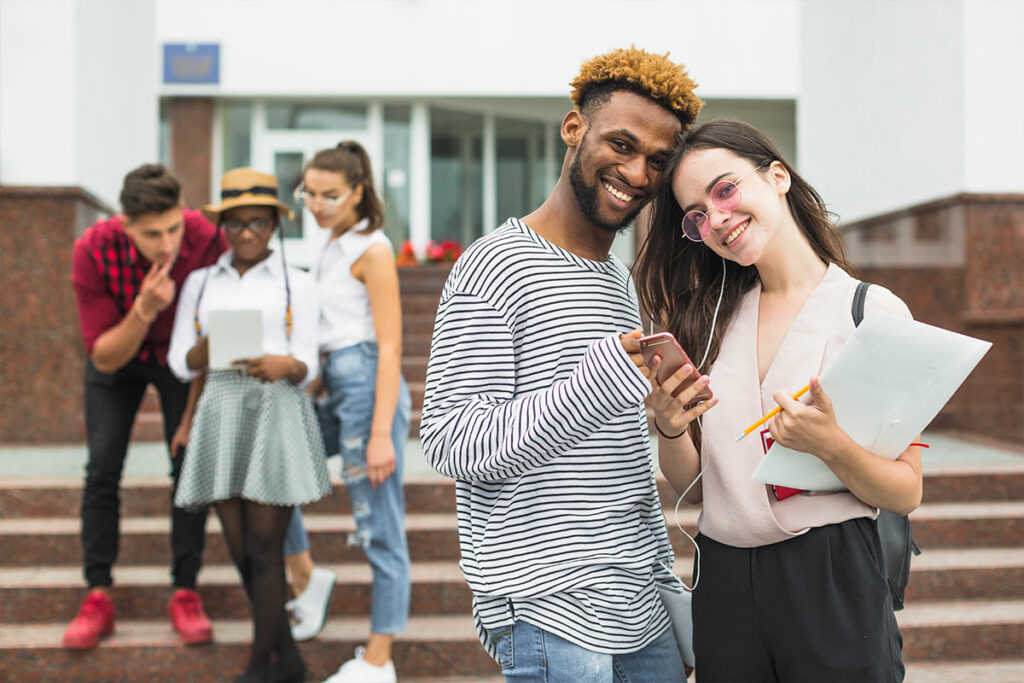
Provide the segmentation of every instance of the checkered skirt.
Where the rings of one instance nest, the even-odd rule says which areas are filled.
[[[175,505],[184,508],[198,508],[217,501],[238,497],[264,504],[294,506],[310,503],[326,496],[331,491],[322,439],[311,399],[300,388],[283,379],[268,384],[232,371],[210,372],[197,406],[175,498]]]

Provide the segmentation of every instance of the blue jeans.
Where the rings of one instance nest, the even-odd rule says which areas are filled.
[[[283,545],[283,555],[288,556],[294,555],[309,550],[309,540],[304,525],[301,508],[295,507],[286,530]]]
[[[626,654],[607,654],[591,651],[519,619],[513,626],[489,631],[496,644],[499,662],[507,683],[683,683],[685,679],[684,667],[671,627],[640,651]]]
[[[341,454],[343,478],[350,498],[356,529],[348,538],[348,544],[360,546],[370,563],[372,571],[371,632],[377,634],[395,634],[404,630],[408,617],[410,601],[410,563],[404,523],[403,467],[404,451],[410,428],[411,400],[405,380],[401,380],[399,398],[391,428],[391,436],[395,453],[395,472],[377,487],[373,488],[366,474],[366,451],[373,420],[378,353],[376,343],[365,342],[337,350],[329,354],[322,367],[322,380],[327,391],[327,401],[317,407],[327,455]]]

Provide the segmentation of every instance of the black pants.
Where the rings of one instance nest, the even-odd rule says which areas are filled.
[[[863,518],[817,528],[790,540],[755,548],[734,548],[698,534],[700,552],[700,581],[693,597],[694,644],[698,682],[857,682],[894,682],[903,681],[902,644],[882,566],[881,551],[874,520]]]
[[[112,585],[111,569],[119,551],[120,481],[132,427],[146,387],[152,383],[158,391],[163,415],[165,438],[168,444],[179,425],[187,401],[188,385],[180,383],[167,368],[154,361],[144,362],[133,360],[113,374],[101,373],[87,360],[85,380],[85,405],[88,457],[81,512],[82,518],[81,534],[85,578],[90,588]],[[171,494],[171,546],[173,558],[172,575],[174,587],[193,588],[200,567],[205,538],[206,510],[191,512],[173,506],[173,498],[182,464],[182,452],[171,460],[172,489]]]

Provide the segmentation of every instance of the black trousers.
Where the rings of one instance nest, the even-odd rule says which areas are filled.
[[[693,596],[694,644],[698,682],[754,683],[759,682],[898,682],[903,680],[902,643],[882,566],[881,548],[873,520],[862,518],[816,528],[790,540],[755,548],[734,548],[698,534],[700,557],[700,581]]]
[[[153,384],[158,392],[163,415],[165,439],[168,445],[179,425],[187,402],[188,385],[178,381],[169,369],[155,361],[145,362],[134,360],[114,373],[101,373],[87,360],[84,395],[88,449],[88,458],[81,512],[81,535],[85,578],[90,588],[112,585],[111,568],[119,552],[120,481],[132,427],[147,385]],[[171,460],[171,541],[173,586],[193,589],[200,566],[205,538],[206,510],[192,512],[172,506],[183,458],[182,452]]]

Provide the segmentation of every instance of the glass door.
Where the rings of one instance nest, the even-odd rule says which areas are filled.
[[[297,267],[308,268],[314,262],[320,241],[320,229],[311,212],[293,198],[293,192],[300,183],[303,168],[319,150],[335,147],[342,140],[353,140],[358,142],[366,148],[373,164],[378,155],[375,143],[378,137],[370,134],[366,131],[283,131],[269,130],[254,141],[254,168],[270,170],[277,178],[279,197],[292,208],[295,218],[282,220],[282,231],[288,263]]]

